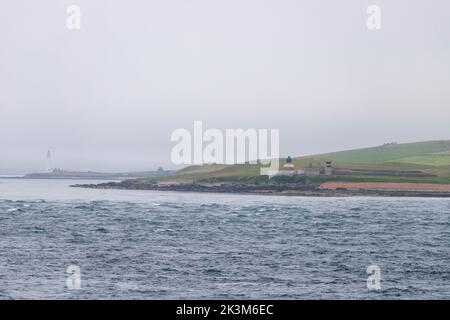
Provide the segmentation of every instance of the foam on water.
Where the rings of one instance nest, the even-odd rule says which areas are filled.
[[[450,298],[450,199],[352,198],[315,198],[157,192],[147,191],[93,190],[67,188],[74,181],[3,180],[0,189],[0,298],[134,298],[138,299],[195,298]],[[382,290],[370,292],[366,286],[366,267],[372,264],[379,265],[382,273]],[[67,290],[66,285],[68,265],[80,265],[82,278],[82,290]]]

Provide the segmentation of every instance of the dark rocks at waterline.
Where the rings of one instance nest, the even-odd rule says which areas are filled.
[[[318,190],[315,185],[295,184],[258,184],[238,183],[210,184],[192,183],[170,184],[144,183],[138,183],[130,181],[124,181],[118,183],[112,182],[97,184],[81,184],[73,185],[73,187],[104,189],[121,189],[144,190],[173,191],[196,192],[214,192],[237,193],[278,193],[286,191],[311,191]]]
[[[450,197],[450,192],[434,191],[400,190],[368,190],[364,189],[356,190],[350,190],[343,188],[339,188],[335,190],[318,188],[318,186],[309,184],[288,183],[284,184],[260,184],[238,183],[209,184],[195,183],[165,184],[161,184],[149,182],[144,183],[130,180],[119,182],[112,182],[97,184],[82,184],[72,185],[72,187],[99,189],[147,190],[162,191],[195,192],[227,193],[244,194],[256,194],[279,195],[329,197],[369,196],[386,197],[436,197],[441,198],[446,197]]]

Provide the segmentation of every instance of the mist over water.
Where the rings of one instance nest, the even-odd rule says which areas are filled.
[[[294,157],[294,163],[281,163],[284,176],[271,180],[276,189],[312,188],[321,181],[449,182],[449,145],[426,147],[414,145],[407,153],[400,143],[449,140],[450,98],[450,0],[383,0],[371,1],[351,0],[219,0],[124,1],[120,0],[34,1],[0,1],[0,299],[450,299],[450,198],[302,197],[72,188],[68,185],[107,182],[82,180],[22,179],[16,176],[34,172],[52,174],[26,177],[103,177],[92,172],[123,172],[179,169],[190,162],[174,161],[174,132],[181,128],[194,141],[181,154],[193,154],[195,163],[222,163],[201,155],[210,140],[195,133],[212,129],[225,143],[213,153],[228,156],[226,131],[238,129],[279,133],[279,143],[258,143],[258,159],[265,159]],[[198,175],[193,181],[228,182],[233,190],[244,192],[251,181],[261,181],[246,166]],[[296,157],[383,145],[373,153],[316,157],[309,159]],[[380,290],[368,289],[368,266],[381,271]],[[70,20],[78,20],[77,28],[67,27]],[[76,7],[78,14],[72,17],[69,8]],[[194,171],[174,180],[197,175]],[[265,145],[272,155],[262,155]],[[370,20],[379,26],[370,29]],[[379,14],[371,15],[370,6]]]
[[[178,128],[192,129],[194,120],[202,120],[208,128],[226,129],[243,128],[280,129],[281,156],[305,155],[381,145],[387,142],[408,142],[449,139],[450,66],[449,60],[450,6],[449,0],[376,0],[382,12],[381,30],[367,29],[367,8],[374,2],[357,0],[264,0],[221,0],[125,1],[121,0],[33,1],[16,0],[0,2],[0,110],[3,120],[0,129],[0,173],[13,174],[44,170],[46,150],[52,150],[55,167],[69,170],[118,171],[136,171],[172,167],[170,136]],[[81,30],[69,30],[66,25],[68,5],[79,5],[81,12]]]
[[[0,179],[0,298],[130,298],[151,299],[180,298],[390,298],[450,298],[450,199],[353,198],[318,198],[209,194],[198,194],[194,197],[187,193],[119,190],[88,190],[67,187],[78,181]],[[381,269],[381,291],[369,291],[366,286],[366,267],[376,263]],[[81,270],[81,290],[68,290],[66,286],[68,265],[78,265]]]

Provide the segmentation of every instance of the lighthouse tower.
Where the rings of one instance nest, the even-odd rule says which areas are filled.
[[[46,161],[46,172],[52,172],[51,155],[50,149],[48,152],[47,150]]]

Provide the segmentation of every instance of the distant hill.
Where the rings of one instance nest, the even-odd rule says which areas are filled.
[[[344,151],[294,158],[293,162],[297,168],[311,166],[321,166],[327,160],[333,161],[333,166],[337,169],[344,169],[355,170],[351,175],[316,176],[309,179],[315,181],[379,181],[439,183],[450,183],[450,139],[441,141],[433,141],[401,144],[391,143],[382,146]],[[260,176],[260,165],[241,164],[233,165],[215,165],[191,166],[178,171],[174,175],[157,180],[161,181],[174,182],[230,181],[259,182],[267,181],[267,177]],[[408,177],[405,173],[402,177],[398,172],[414,171],[416,176]],[[377,170],[384,173],[382,175],[370,173]],[[285,159],[280,159],[280,165],[284,164]]]
[[[401,144],[387,144],[383,146],[361,149],[337,152],[320,155],[318,157],[326,158],[337,162],[354,163],[366,163],[370,164],[379,163],[400,163],[439,166],[450,166],[450,140],[444,141],[436,141]]]

